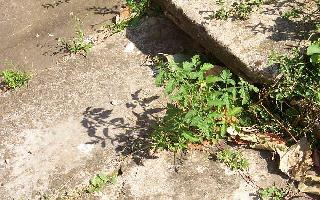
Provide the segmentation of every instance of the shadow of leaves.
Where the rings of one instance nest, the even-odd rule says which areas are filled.
[[[152,159],[157,158],[153,155],[151,155],[150,150],[152,147],[152,141],[149,134],[152,132],[152,125],[158,121],[157,115],[165,109],[163,108],[155,108],[149,105],[158,99],[159,99],[159,96],[153,96],[145,98],[141,98],[140,95],[141,90],[139,90],[132,94],[131,93],[132,101],[125,104],[128,109],[131,109],[132,114],[135,118],[133,123],[127,123],[123,117],[113,117],[112,114],[113,110],[109,110],[102,108],[98,108],[88,107],[83,113],[83,119],[81,122],[82,126],[87,129],[87,133],[91,140],[86,144],[99,144],[103,147],[106,147],[106,142],[109,140],[114,147],[116,152],[123,156],[130,156],[135,163],[142,166],[143,159]],[[110,134],[110,130],[114,129],[118,129],[122,133],[118,134]],[[102,136],[98,134],[98,129],[102,129]],[[139,111],[135,111],[136,108]]]

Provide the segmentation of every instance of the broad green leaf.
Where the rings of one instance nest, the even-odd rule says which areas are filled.
[[[226,133],[227,129],[227,125],[226,122],[223,122],[221,128],[220,133],[222,137],[224,137]]]
[[[162,85],[164,81],[165,74],[163,70],[160,70],[157,76],[156,77],[155,81],[157,86],[162,86]]]
[[[185,132],[182,133],[182,136],[189,141],[194,142],[199,142],[200,140],[200,138],[196,136],[195,136],[190,132],[185,131]]]
[[[98,173],[98,176],[101,180],[102,181],[104,182],[108,180],[108,176],[104,173],[100,173],[99,175]]]
[[[165,92],[168,94],[171,94],[175,88],[175,80],[173,79],[171,79],[168,83],[165,88]]]
[[[200,56],[198,55],[194,55],[191,60],[192,60],[192,62],[195,67],[199,65],[200,63]]]
[[[190,123],[195,116],[197,115],[197,111],[193,110],[190,110],[185,116],[185,120]]]
[[[93,186],[98,187],[102,182],[102,181],[98,175],[94,177],[90,180],[90,182]]]
[[[227,114],[230,116],[235,116],[241,113],[242,109],[242,107],[235,107],[231,109],[230,108]]]
[[[315,44],[311,44],[307,49],[307,55],[310,55],[308,56],[315,54],[320,54],[320,43],[313,43]]]
[[[228,81],[226,80],[231,78],[231,72],[228,70],[224,70],[220,73],[220,76],[223,80]]]
[[[183,68],[186,73],[187,73],[192,71],[194,66],[193,65],[193,64],[188,62],[184,62],[183,64]]]
[[[201,66],[200,70],[203,72],[205,72],[213,68],[214,66],[212,64],[208,63],[205,63]]]
[[[190,72],[189,74],[189,78],[192,79],[198,79],[200,75],[201,77],[202,73],[200,72]]]
[[[218,119],[222,117],[224,115],[222,113],[216,112],[210,112],[212,113],[208,114],[208,118]]]
[[[207,77],[206,78],[206,82],[209,83],[214,83],[218,82],[222,80],[220,77],[216,76],[209,76]]]
[[[311,54],[310,61],[313,65],[319,65],[320,67],[320,54],[313,54],[312,56]]]
[[[192,126],[197,126],[202,122],[202,118],[198,116],[194,116],[192,119],[191,123],[189,124]]]
[[[213,100],[208,100],[208,106],[210,107],[214,106],[215,107],[220,107],[225,105],[225,101],[218,99],[211,99]]]

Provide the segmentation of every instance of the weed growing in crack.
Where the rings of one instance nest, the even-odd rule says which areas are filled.
[[[24,85],[31,79],[31,75],[24,72],[17,71],[11,70],[4,70],[0,75],[3,79],[3,81],[9,88],[14,89],[15,89]]]
[[[150,1],[148,0],[139,0],[141,1],[133,0],[126,0],[127,4],[130,8],[133,13],[136,13],[136,15],[140,15],[144,14],[146,10],[149,6],[150,5]]]
[[[283,13],[282,16],[284,18],[288,20],[290,20],[294,18],[298,18],[300,15],[300,14],[299,10],[295,9],[290,9],[292,10],[289,10]]]
[[[285,195],[285,191],[284,190],[279,188],[275,186],[270,186],[272,187],[262,188],[258,191],[258,193],[259,197],[264,200],[280,200],[284,199]]]
[[[320,120],[318,114],[320,111],[320,83],[319,79],[320,73],[320,41],[318,40],[308,47],[306,55],[300,53],[297,49],[293,51],[291,55],[284,55],[274,54],[270,57],[270,61],[275,64],[279,65],[279,70],[280,74],[274,84],[265,89],[260,99],[257,103],[252,105],[250,111],[254,120],[252,124],[258,124],[260,129],[264,132],[270,132],[278,134],[291,144],[295,142],[300,138],[304,136],[308,137],[310,142],[315,146],[319,145],[319,137],[318,132],[320,128],[319,124]]]
[[[237,151],[236,151],[228,148],[218,152],[216,156],[217,156],[218,161],[222,162],[232,170],[238,170],[243,171],[248,169],[249,167],[249,163],[247,159],[245,159],[241,153]]]
[[[230,12],[229,14],[229,10],[228,12],[225,8],[220,8],[215,14],[215,18],[218,19],[223,20],[227,20],[229,16]]]
[[[110,175],[108,175],[104,173],[100,173],[96,175],[92,178],[90,180],[90,184],[86,190],[89,193],[93,193],[99,191],[104,187],[109,184],[113,184],[115,183],[118,176],[118,173],[114,172]]]
[[[225,138],[227,127],[232,126],[237,126],[243,110],[250,104],[250,94],[253,92],[258,92],[259,89],[240,78],[235,78],[229,70],[222,70],[220,74],[211,75],[209,71],[214,69],[214,65],[202,62],[199,56],[193,56],[191,60],[180,63],[175,62],[169,59],[168,62],[157,62],[159,73],[156,78],[157,85],[161,86],[165,86],[165,91],[172,101],[167,106],[167,112],[163,119],[154,127],[153,140],[156,147],[175,151],[186,148],[188,143],[200,143],[205,140],[211,141],[216,139]]]
[[[124,19],[120,19],[114,23],[105,27],[111,31],[111,34],[114,34],[122,31],[128,27],[133,27],[138,25],[141,19],[146,13],[150,6],[150,1],[148,0],[143,0],[139,1],[133,0],[128,0],[126,1],[127,3],[129,16],[128,16]]]
[[[75,35],[71,40],[67,41],[63,38],[59,38],[59,43],[71,54],[81,54],[84,56],[86,56],[93,46],[93,42],[89,39],[86,39],[83,29],[82,29],[80,20],[77,17],[76,20]]]

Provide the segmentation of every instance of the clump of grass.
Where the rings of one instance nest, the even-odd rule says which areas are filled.
[[[262,188],[258,191],[258,193],[259,197],[264,200],[280,200],[284,199],[285,195],[285,194],[284,190],[279,188],[275,186],[270,186],[272,187]]]
[[[31,79],[31,75],[27,73],[19,71],[9,70],[4,70],[0,75],[3,79],[3,81],[9,88],[14,89],[15,89],[24,85]]]
[[[104,187],[109,184],[113,184],[115,183],[118,176],[118,173],[115,173],[115,172],[110,175],[108,175],[104,173],[100,173],[96,175],[92,178],[90,179],[90,183],[87,189],[86,188],[86,192],[91,193],[93,193],[99,191]]]
[[[242,154],[238,151],[232,150],[228,148],[227,148],[217,153],[217,160],[225,164],[232,170],[239,170],[243,171],[248,169],[249,165],[249,164],[248,160],[244,158]]]

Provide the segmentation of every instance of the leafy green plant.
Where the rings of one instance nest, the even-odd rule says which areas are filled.
[[[4,70],[0,75],[3,79],[3,81],[9,88],[14,89],[22,86],[28,82],[31,78],[31,75],[27,74],[28,73],[18,71],[10,70]]]
[[[150,0],[126,0],[127,4],[130,8],[132,12],[137,14],[138,15],[144,14],[150,3]]]
[[[116,181],[118,175],[116,174],[118,173],[112,173],[111,175],[107,175],[104,173],[100,173],[96,175],[90,180],[90,185],[88,187],[86,191],[89,193],[91,193],[99,191],[105,186],[109,184],[114,184]]]
[[[260,98],[246,110],[247,114],[246,126],[255,126],[259,128],[261,132],[277,134],[286,141],[288,145],[294,144],[302,137],[307,136],[313,148],[320,147],[319,138],[319,118],[318,114],[320,111],[320,69],[319,54],[320,56],[319,40],[312,43],[307,49],[306,55],[301,50],[295,49],[288,55],[284,55],[273,53],[270,57],[270,64],[279,65],[279,74],[273,85],[266,87],[260,95]]]
[[[120,22],[109,25],[105,28],[109,28],[107,29],[111,30],[111,33],[114,34],[122,31],[127,28],[130,24],[129,22],[131,21],[128,20],[122,20],[124,21],[120,21]]]
[[[216,19],[225,20],[227,20],[229,16],[229,12],[224,8],[220,8],[220,9],[216,11],[215,16]]]
[[[295,9],[290,9],[292,10],[289,10],[283,13],[282,16],[284,18],[290,20],[294,18],[298,18],[300,15],[300,14],[299,10]]]
[[[275,186],[270,186],[272,187],[262,188],[258,191],[258,193],[260,198],[264,200],[280,200],[284,199],[285,195],[285,194],[284,190],[279,188]]]
[[[241,2],[237,4],[235,4],[235,16],[237,16],[237,18],[242,19],[248,19],[253,10],[253,6],[248,3],[244,1],[245,2]]]
[[[59,42],[64,46],[67,51],[72,54],[77,54],[79,53],[85,56],[86,56],[93,46],[93,42],[89,39],[86,39],[85,36],[83,29],[81,28],[81,24],[80,20],[76,18],[75,36],[70,40],[68,41],[62,38],[59,38]]]
[[[138,25],[140,20],[146,13],[146,11],[149,7],[150,1],[148,0],[143,0],[139,1],[135,0],[127,0],[126,2],[130,9],[130,11],[132,14],[132,16],[127,19],[117,22],[114,23],[105,27],[106,28],[110,30],[111,30],[111,34],[114,34],[122,31],[129,27],[133,27]]]
[[[153,138],[156,147],[168,149],[175,151],[186,148],[187,143],[199,143],[205,140],[214,140],[226,137],[226,131],[228,126],[236,126],[243,110],[250,104],[250,93],[255,92],[259,89],[240,78],[234,78],[229,70],[222,70],[222,72],[216,75],[210,75],[210,70],[214,69],[214,65],[201,62],[200,57],[196,55],[192,57],[191,61],[187,61],[180,63],[170,59],[166,62],[158,62],[158,66],[159,72],[156,78],[156,83],[160,86],[164,85],[166,94],[170,96],[172,103],[168,104],[166,115],[155,127]]]
[[[310,62],[314,65],[320,67],[320,38],[319,40],[310,45],[307,50],[307,55],[310,56]]]
[[[243,171],[248,169],[249,167],[249,163],[247,159],[245,159],[241,153],[237,151],[227,148],[217,153],[217,160],[221,162],[228,166],[231,170],[239,170]]]

